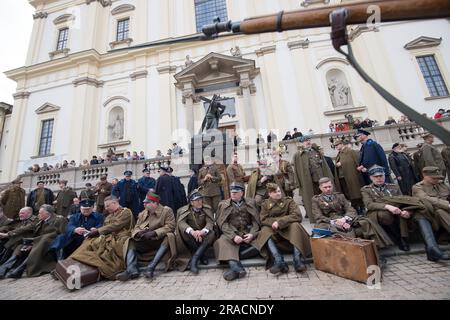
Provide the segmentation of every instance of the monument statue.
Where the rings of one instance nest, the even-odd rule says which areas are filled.
[[[211,100],[204,97],[200,97],[200,99],[210,104],[208,108],[200,130],[199,134],[206,132],[211,129],[218,129],[219,124],[219,120],[225,111],[226,107],[219,102],[220,96],[215,94]]]

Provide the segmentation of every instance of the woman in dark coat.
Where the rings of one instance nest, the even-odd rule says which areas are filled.
[[[412,195],[412,186],[418,182],[418,180],[415,174],[412,160],[403,152],[403,147],[397,143],[394,143],[392,150],[393,150],[388,159],[390,167],[395,175],[403,195]]]

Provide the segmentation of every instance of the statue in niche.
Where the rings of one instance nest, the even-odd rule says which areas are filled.
[[[339,107],[348,106],[350,103],[350,88],[340,81],[335,78],[332,78],[328,84],[328,88],[330,95],[333,107]]]
[[[110,136],[114,142],[115,141],[122,140],[124,136],[124,120],[121,116],[120,114],[117,114],[116,118],[113,123],[113,124],[108,126],[109,132],[110,132]]]
[[[191,60],[189,55],[186,55],[185,67],[187,68],[193,64],[195,63]]]

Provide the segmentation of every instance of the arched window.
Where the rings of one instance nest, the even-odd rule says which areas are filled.
[[[219,17],[221,22],[227,21],[228,19],[226,4],[226,0],[195,0],[196,23],[197,27],[197,32],[201,32],[204,25],[211,24],[215,18]]]
[[[341,70],[337,69],[332,69],[327,72],[326,77],[328,89],[333,107],[336,108],[346,107],[353,106],[352,94],[345,75]]]
[[[118,106],[117,106],[110,110],[108,121],[108,142],[112,142],[119,141],[124,139],[124,112],[122,108]]]

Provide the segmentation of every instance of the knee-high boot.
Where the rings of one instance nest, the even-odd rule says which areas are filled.
[[[275,243],[271,238],[267,242],[267,247],[271,255],[273,256],[274,260],[274,265],[270,268],[270,272],[273,274],[277,274],[281,272],[285,273],[288,272],[288,267],[282,255],[278,250]]]
[[[425,219],[419,219],[417,222],[423,238],[426,246],[426,251],[428,260],[432,261],[445,260],[450,260],[449,254],[444,254],[440,249],[437,244],[431,225],[429,221]]]
[[[166,244],[161,244],[161,245],[156,254],[153,260],[151,261],[146,270],[144,273],[144,276],[149,279],[152,279],[154,276],[154,272],[156,267],[168,250],[168,246],[164,245]]]

